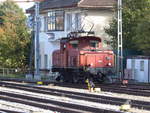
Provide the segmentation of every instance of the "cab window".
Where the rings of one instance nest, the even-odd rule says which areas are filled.
[[[69,42],[73,49],[74,47],[75,49],[78,48],[79,42],[76,40],[72,41]]]
[[[99,41],[97,41],[91,40],[90,43],[90,47],[94,47],[95,48],[99,47],[98,43],[99,45]]]

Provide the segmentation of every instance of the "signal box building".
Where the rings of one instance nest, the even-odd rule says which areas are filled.
[[[69,37],[71,32],[74,33],[79,33],[80,31],[80,35],[91,35],[96,36],[101,38],[103,43],[102,45],[103,47],[107,47],[109,46],[105,43],[105,40],[109,40],[110,37],[106,34],[104,30],[109,24],[110,20],[114,17],[114,13],[113,9],[115,4],[116,4],[116,0],[44,0],[44,1],[40,3],[40,17],[41,21],[40,36],[40,68],[43,69],[51,69],[52,65],[52,52],[60,48],[60,39],[64,37]],[[31,8],[26,11],[31,14],[33,14],[34,8]],[[78,34],[73,34],[76,35]]]
[[[138,82],[150,83],[150,57],[146,56],[137,56],[133,57],[129,57],[127,60],[127,66],[126,75],[128,70],[129,74],[128,78],[127,76],[125,76],[129,79],[132,79]]]

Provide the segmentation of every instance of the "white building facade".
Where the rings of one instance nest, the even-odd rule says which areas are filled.
[[[150,83],[150,57],[142,56],[135,56],[137,57],[132,57],[127,59],[127,67],[128,71],[130,68],[131,72],[131,76],[132,76],[131,78],[136,81],[138,82],[149,83]]]
[[[108,3],[103,0],[52,0],[50,1],[46,0],[46,1],[40,4],[41,9],[40,10],[41,23],[40,34],[40,69],[51,69],[52,65],[52,52],[60,48],[60,39],[68,36],[70,32],[85,31],[90,32],[90,31],[94,33],[93,35],[100,37],[104,42],[104,40],[108,40],[110,37],[105,33],[104,29],[108,26],[110,21],[114,16],[113,8],[115,3],[116,3],[115,0],[104,0],[109,2]],[[104,47],[108,45],[103,44]]]

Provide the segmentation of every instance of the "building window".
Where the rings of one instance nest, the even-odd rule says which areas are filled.
[[[91,42],[90,40],[90,47],[97,48],[99,45],[98,46],[99,42],[97,41],[92,40]]]
[[[131,62],[131,68],[134,69],[135,69],[135,59],[132,59]]]
[[[39,68],[41,68],[41,55],[39,55]]]
[[[45,53],[44,58],[44,68],[47,69],[48,65],[48,57]]]
[[[68,31],[72,29],[72,14],[67,14],[67,31]]]
[[[144,61],[140,61],[140,71],[144,71]]]
[[[44,17],[44,31],[47,32],[48,28],[48,18],[46,17]]]
[[[76,13],[75,16],[75,28],[76,30],[80,30],[81,28],[81,14],[80,13]]]
[[[47,30],[50,31],[63,31],[64,29],[64,11],[50,11],[49,13],[48,11],[47,25]]]

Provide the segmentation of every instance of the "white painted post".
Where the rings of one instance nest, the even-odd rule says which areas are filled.
[[[37,80],[41,80],[41,77],[39,69],[40,61],[39,57],[40,55],[39,56],[40,51],[39,46],[39,30],[40,32],[39,28],[39,24],[40,20],[39,15],[39,1],[36,1],[35,4],[35,72],[34,79]]]

